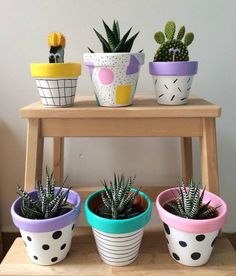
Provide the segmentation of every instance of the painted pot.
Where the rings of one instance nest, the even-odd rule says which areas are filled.
[[[171,188],[159,194],[156,201],[157,211],[163,223],[169,252],[172,258],[179,263],[189,266],[200,266],[205,264],[209,259],[217,237],[219,230],[221,229],[225,222],[227,214],[227,207],[225,202],[219,197],[212,193],[205,191],[204,198],[204,203],[211,201],[210,206],[217,207],[218,215],[216,218],[199,220],[183,218],[170,213],[162,207],[166,203],[174,199],[174,195],[178,196],[178,188]]]
[[[143,234],[144,227],[149,221],[151,216],[151,212],[152,206],[150,198],[146,194],[139,192],[143,203],[145,207],[145,211],[141,214],[132,218],[116,220],[104,218],[97,215],[93,212],[101,202],[101,190],[92,194],[86,199],[85,206],[85,210],[86,218],[88,222],[92,227],[98,251],[101,259],[106,263],[113,266],[124,266],[129,264],[135,261],[138,255],[139,250]]]
[[[31,64],[31,75],[35,78],[40,97],[43,105],[47,107],[68,107],[73,105],[76,92],[77,82],[78,77],[81,73],[81,65],[78,63],[49,63],[45,64]]]
[[[59,262],[63,260],[67,255],[70,249],[73,231],[75,223],[79,215],[81,206],[81,200],[79,195],[75,191],[70,190],[68,197],[68,202],[74,205],[74,208],[67,213],[58,217],[47,219],[34,220],[25,218],[19,215],[19,211],[22,203],[22,199],[18,198],[12,205],[11,209],[11,213],[14,224],[18,227],[21,233],[22,238],[25,244],[29,257],[33,263],[41,265],[51,265]],[[32,191],[34,192],[29,193],[33,198],[37,199],[37,191]],[[59,189],[55,188],[55,192]]]
[[[156,97],[159,104],[168,105],[179,105],[186,104],[191,90],[193,78],[197,71],[198,66],[198,62],[194,61],[186,61],[182,62],[149,62],[149,71],[153,78],[154,88],[156,93]]]
[[[93,83],[97,104],[101,106],[116,107],[127,106],[132,104],[136,89],[139,75],[140,67],[144,62],[145,53],[85,53],[84,56],[84,62],[88,67],[91,79]]]

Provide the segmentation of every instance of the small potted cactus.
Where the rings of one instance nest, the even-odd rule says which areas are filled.
[[[47,107],[67,107],[73,105],[76,92],[77,82],[78,77],[81,73],[81,67],[80,63],[64,63],[64,50],[66,41],[64,35],[57,32],[53,32],[48,35],[49,57],[49,63],[37,63],[31,64],[31,75],[35,78],[41,100],[43,105]]]
[[[61,261],[66,257],[70,249],[74,226],[80,212],[81,204],[80,196],[75,192],[62,186],[60,187],[55,187],[55,180],[52,173],[51,175],[46,168],[46,185],[45,189],[40,181],[36,181],[36,190],[29,193],[25,192],[18,184],[18,194],[21,196],[12,204],[11,213],[14,224],[19,228],[29,256],[32,262],[41,265],[52,265]]]
[[[114,174],[114,181],[109,181],[109,185],[105,180],[102,183],[105,189],[94,192],[86,199],[85,206],[85,212],[88,223],[91,225],[99,253],[102,260],[106,263],[113,266],[125,266],[135,261],[138,255],[139,249],[141,242],[145,225],[150,221],[152,205],[150,198],[145,194],[136,189],[132,188],[135,178],[130,177],[126,180],[123,174],[121,176]]]
[[[168,21],[165,26],[165,32],[159,32],[155,33],[154,37],[159,46],[154,57],[154,61],[149,63],[149,71],[152,76],[158,104],[171,105],[179,105],[186,104],[192,85],[193,77],[197,72],[198,62],[194,61],[189,61],[189,56],[188,47],[194,39],[194,34],[190,32],[185,34],[185,28],[183,25],[179,30],[177,35],[175,38],[176,26],[173,21]]]
[[[114,21],[111,29],[103,20],[103,24],[106,32],[107,40],[99,33],[94,29],[95,32],[102,45],[104,53],[95,53],[89,48],[90,53],[84,54],[84,61],[88,68],[94,87],[97,104],[101,106],[116,107],[127,106],[132,104],[137,85],[140,67],[144,62],[144,53],[139,52],[137,53],[130,53],[134,42],[139,32],[128,38],[132,28],[130,28],[121,38],[120,29],[118,21]]]
[[[164,226],[165,234],[169,252],[172,258],[179,263],[189,266],[200,266],[205,264],[209,259],[218,234],[225,222],[227,214],[227,207],[225,202],[221,198],[210,192],[200,189],[200,185],[191,180],[188,187],[182,182],[178,187],[166,190],[159,194],[156,201],[157,209]]]

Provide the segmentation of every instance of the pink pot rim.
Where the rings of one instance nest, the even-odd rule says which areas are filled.
[[[218,211],[218,215],[216,218],[200,220],[190,219],[183,218],[175,215],[167,211],[162,207],[165,203],[174,198],[173,192],[176,196],[178,188],[171,188],[162,192],[157,196],[156,203],[157,210],[160,218],[163,222],[170,226],[174,228],[185,232],[196,233],[207,233],[215,231],[221,229],[224,224],[226,220],[227,214],[227,206],[225,202],[218,196],[210,192],[205,191],[204,198],[204,202],[211,200],[210,205],[215,207],[220,206],[217,210]]]

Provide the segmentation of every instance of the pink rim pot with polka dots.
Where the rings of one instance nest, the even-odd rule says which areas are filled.
[[[20,211],[22,204],[22,198],[20,197],[12,204],[11,211],[12,218],[14,223],[19,229],[30,259],[32,262],[41,265],[52,265],[61,261],[66,257],[70,249],[73,230],[77,219],[80,213],[81,205],[81,200],[79,194],[71,190],[70,190],[68,195],[67,202],[74,206],[70,211],[59,216],[47,219],[31,219],[25,218],[20,215]],[[32,198],[37,199],[37,190],[32,192],[28,193]],[[59,189],[60,188],[55,188],[55,194]]]
[[[201,266],[208,262],[220,229],[222,228],[225,222],[227,214],[227,205],[220,197],[210,192],[205,191],[203,200],[203,204],[210,202],[210,206],[216,208],[217,212],[216,217],[207,219],[191,219],[178,216],[168,211],[163,207],[166,203],[174,200],[178,197],[179,189],[177,188],[171,188],[164,191],[157,196],[156,203],[158,213],[161,220],[163,222],[165,235],[168,248],[170,255],[174,260],[181,264],[189,266]]]
[[[136,91],[140,68],[140,66],[144,64],[144,60],[145,56],[144,53],[85,53],[84,56],[84,62],[88,67],[91,79],[93,83],[97,104],[101,106],[113,107],[117,107],[126,106],[132,105],[134,96]]]

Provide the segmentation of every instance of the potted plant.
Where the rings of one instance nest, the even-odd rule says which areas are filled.
[[[57,32],[53,32],[48,35],[48,44],[50,48],[49,59],[49,63],[34,63],[30,65],[31,69],[31,75],[35,78],[38,89],[41,99],[43,105],[47,107],[67,107],[73,105],[76,91],[78,77],[81,73],[81,63],[64,63],[64,58],[65,38],[62,34]]]
[[[149,71],[152,76],[158,104],[171,105],[179,105],[186,104],[191,88],[194,75],[197,73],[198,63],[197,61],[189,61],[189,55],[187,47],[191,44],[194,38],[194,34],[192,32],[185,34],[185,26],[181,27],[175,39],[175,35],[176,27],[174,21],[168,21],[165,26],[165,34],[162,32],[155,33],[154,37],[159,46],[154,57],[154,61],[149,63]]]
[[[103,24],[107,35],[107,40],[99,33],[94,29],[95,32],[102,45],[104,53],[95,53],[89,48],[90,53],[84,54],[84,63],[88,66],[90,75],[93,83],[97,104],[103,106],[114,107],[127,106],[132,104],[137,85],[140,67],[144,62],[144,53],[130,53],[134,42],[139,32],[128,39],[130,33],[132,28],[127,31],[123,37],[120,36],[120,29],[118,21],[113,21],[113,26],[111,29],[103,20]]]
[[[86,199],[85,206],[85,213],[87,221],[92,227],[100,257],[104,262],[113,266],[125,266],[135,261],[138,255],[140,245],[143,234],[143,228],[150,220],[152,204],[150,198],[145,194],[136,189],[132,188],[135,178],[130,177],[126,180],[123,174],[121,176],[114,174],[114,180],[109,182],[108,185],[105,180],[101,181],[105,189],[94,192]]]
[[[20,196],[12,205],[11,209],[11,213],[14,224],[20,229],[21,235],[27,249],[29,257],[33,263],[44,265],[51,265],[61,261],[65,258],[70,249],[70,248],[74,226],[80,212],[81,204],[80,196],[75,192],[70,189],[63,188],[63,184],[61,187],[55,187],[55,181],[53,175],[46,170],[46,185],[45,189],[40,181],[36,181],[36,190],[29,193],[25,192],[18,184],[18,192]]]
[[[199,266],[204,264],[208,261],[218,234],[225,222],[227,213],[227,207],[225,202],[221,198],[214,194],[202,189],[192,180],[187,188],[183,182],[179,187],[169,189],[164,191],[157,196],[156,204],[159,215],[164,225],[166,239],[170,255],[173,259],[182,264],[189,266]]]

